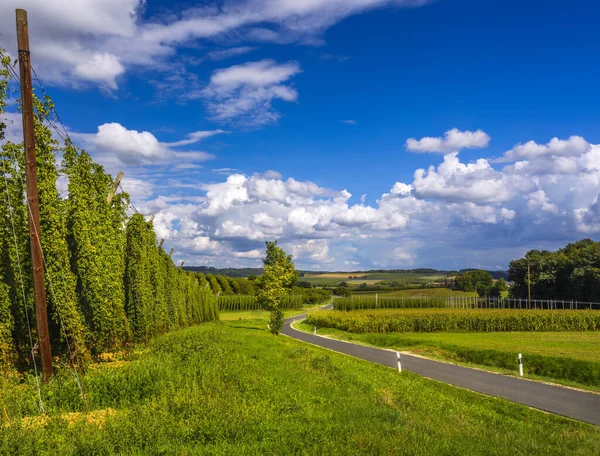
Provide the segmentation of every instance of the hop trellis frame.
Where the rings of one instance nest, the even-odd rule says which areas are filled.
[[[49,323],[53,356],[83,365],[96,353],[116,349],[135,340],[140,341],[169,330],[218,318],[218,300],[196,274],[186,272],[177,267],[157,243],[152,223],[146,222],[141,214],[128,215],[129,197],[124,193],[114,194],[115,180],[84,151],[76,147],[67,136],[60,142],[52,135],[50,118],[55,111],[51,98],[33,96],[40,210],[41,242],[45,263]],[[0,149],[0,371],[31,363],[32,343],[37,337],[34,323],[33,283],[24,180],[24,145],[7,142]],[[0,51],[0,140],[4,139],[6,124],[2,121],[10,94],[11,59]],[[68,180],[68,194],[62,196],[56,184],[59,179]],[[57,165],[60,155],[63,161]]]

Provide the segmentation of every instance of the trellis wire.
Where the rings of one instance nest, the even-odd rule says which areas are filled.
[[[334,308],[338,310],[384,309],[413,308],[432,308],[495,309],[512,309],[567,310],[600,310],[600,303],[563,299],[552,299],[544,300],[538,299],[490,297],[456,296],[446,298],[425,296],[395,296],[391,297],[379,296],[352,296],[348,298],[338,298],[334,300]]]
[[[18,269],[23,302],[26,318],[31,351],[30,350],[33,364],[38,395],[40,413],[44,413],[44,409],[43,404],[36,360],[35,359],[33,339],[32,335],[26,296],[19,252],[18,241],[14,224],[13,215],[13,208],[10,199],[10,194],[7,180],[6,161],[3,159],[4,173],[4,179],[6,188],[7,200],[10,216],[9,215],[12,230]]]

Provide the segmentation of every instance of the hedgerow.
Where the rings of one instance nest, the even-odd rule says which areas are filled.
[[[595,311],[511,310],[479,309],[426,309],[392,310],[387,309],[375,311],[317,311],[309,313],[306,322],[316,326],[334,328],[356,333],[424,332],[484,332],[507,331],[593,331],[600,330],[600,312]]]

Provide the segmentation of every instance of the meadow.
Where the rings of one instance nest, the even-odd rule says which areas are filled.
[[[272,336],[265,328],[266,319],[208,323],[179,330],[156,338],[129,353],[104,357],[106,361],[93,366],[83,378],[86,402],[82,404],[77,386],[69,372],[63,370],[42,392],[46,415],[38,414],[34,381],[29,375],[1,379],[0,454],[36,454],[68,455],[91,454],[340,454],[439,455],[480,454],[592,455],[600,452],[600,428],[538,411],[500,399],[484,396],[437,382],[314,347],[283,336]]]

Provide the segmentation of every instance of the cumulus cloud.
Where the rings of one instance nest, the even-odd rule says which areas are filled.
[[[172,158],[176,158],[187,161],[178,163],[179,166],[193,162],[200,162],[212,159],[214,155],[200,151],[177,151],[172,148],[190,145],[217,134],[226,133],[222,130],[200,131],[188,134],[186,139],[175,142],[160,142],[152,133],[145,131],[130,130],[118,123],[113,122],[100,125],[96,133],[70,133],[75,139],[82,140],[86,147],[93,151],[102,159],[109,158],[111,163],[114,159],[123,164],[134,165],[158,163],[164,163]]]
[[[351,204],[352,196],[348,191],[324,188],[313,182],[284,178],[276,171],[250,175],[230,174],[225,181],[201,185],[207,195],[192,209],[188,206],[183,214],[197,224],[200,235],[218,243],[219,254],[239,265],[257,264],[265,240],[279,239],[282,246],[294,255],[299,267],[329,269],[355,269],[359,267],[401,267],[434,265],[452,267],[497,267],[532,247],[554,248],[588,234],[600,233],[600,165],[600,146],[591,144],[577,149],[567,145],[568,140],[550,141],[552,152],[514,157],[518,161],[497,166],[490,158],[462,163],[457,152],[448,153],[437,166],[416,170],[412,183],[397,182],[373,204]],[[574,168],[560,165],[563,158],[575,159]],[[159,211],[171,212],[170,207]]]
[[[422,153],[432,152],[437,153],[446,153],[469,148],[483,148],[487,147],[491,138],[488,134],[480,130],[474,132],[470,131],[461,131],[455,128],[446,132],[443,138],[439,137],[424,137],[419,140],[410,137],[406,142],[406,149],[413,152]]]
[[[579,136],[572,136],[566,140],[562,140],[555,137],[546,144],[539,144],[533,141],[526,142],[525,144],[519,144],[512,149],[506,152],[499,162],[514,162],[520,160],[529,160],[544,157],[564,158],[571,157],[580,157],[591,150],[591,145],[583,138]]]
[[[215,71],[211,77],[209,85],[199,93],[191,96],[197,96],[206,101],[207,108],[214,120],[225,122],[232,122],[252,126],[263,125],[277,121],[280,116],[272,107],[272,101],[277,99],[292,103],[297,100],[298,94],[296,90],[286,82],[302,71],[297,62],[291,62],[279,64],[272,60],[267,59],[256,62],[250,62]]]

